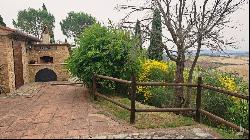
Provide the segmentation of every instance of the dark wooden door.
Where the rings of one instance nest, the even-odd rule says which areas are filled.
[[[23,85],[24,83],[23,74],[23,70],[22,55],[22,51],[21,42],[17,41],[13,41],[13,49],[14,65],[15,81],[15,85],[16,89]]]

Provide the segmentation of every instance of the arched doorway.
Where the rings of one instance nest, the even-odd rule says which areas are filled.
[[[44,82],[53,81],[57,81],[57,76],[55,72],[54,71],[47,68],[43,69],[42,69],[37,72],[35,78],[35,82]]]

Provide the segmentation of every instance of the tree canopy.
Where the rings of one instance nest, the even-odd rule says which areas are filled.
[[[48,12],[44,4],[43,5],[42,9],[38,9],[38,10],[31,8],[26,9],[19,11],[17,17],[17,21],[13,20],[13,23],[14,27],[33,35],[39,38],[41,37],[42,30],[44,26],[47,26],[50,34],[53,36],[53,30],[55,26],[54,27],[55,18],[52,14]]]
[[[78,37],[85,28],[95,23],[96,21],[96,19],[90,15],[82,12],[76,12],[70,11],[72,12],[69,12],[67,17],[60,22],[61,28],[62,31],[64,35],[70,38],[72,37],[74,38]]]
[[[131,69],[129,61],[130,57],[129,55],[129,51],[133,45],[133,42],[128,33],[122,30],[118,29],[110,29],[106,27],[103,27],[99,24],[95,24],[90,27],[84,30],[82,34],[80,35],[78,43],[79,47],[75,49],[70,57],[67,61],[68,68],[72,75],[77,77],[85,83],[90,88],[92,84],[92,79],[93,73],[115,77],[123,78],[129,80],[130,76]],[[111,85],[107,85],[102,87],[107,89]]]
[[[0,26],[4,26],[5,28],[6,24],[4,22],[2,17],[1,16],[0,14]]]
[[[202,1],[194,0],[191,2],[184,0],[175,1],[167,0],[151,0],[146,3],[142,6],[125,5],[121,5],[119,9],[130,9],[131,11],[125,17],[122,21],[124,23],[131,23],[126,21],[131,14],[137,12],[148,10],[159,9],[160,15],[162,18],[162,23],[164,31],[165,31],[164,42],[161,43],[161,47],[166,51],[168,58],[176,63],[175,78],[175,83],[184,83],[184,77],[185,63],[194,49],[196,51],[195,58],[191,61],[192,65],[189,71],[188,77],[188,82],[192,82],[192,77],[194,68],[197,63],[202,46],[210,49],[223,52],[228,46],[235,47],[235,43],[234,38],[227,38],[227,36],[223,36],[222,33],[225,28],[230,28],[235,29],[235,26],[229,24],[232,20],[231,15],[240,8],[244,4],[248,2],[245,0],[204,0]],[[184,98],[184,87],[175,87],[175,107],[183,107],[184,104],[188,104],[189,100],[185,100],[190,97],[190,93]],[[141,19],[141,21],[148,21],[148,18],[144,19]],[[149,26],[146,25],[147,31]]]

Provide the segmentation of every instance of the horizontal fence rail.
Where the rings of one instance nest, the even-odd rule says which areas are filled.
[[[49,84],[53,86],[54,85],[76,85],[81,84],[79,85],[84,85],[84,83],[80,82],[78,83],[53,83]]]
[[[158,82],[137,82],[136,84],[139,86],[182,86],[193,87],[197,87],[197,84],[183,83],[172,83]]]
[[[249,135],[249,130],[236,125],[221,118],[209,112],[202,109],[201,108],[201,104],[202,90],[206,89],[214,91],[231,96],[232,96],[249,101],[249,96],[245,95],[235,92],[228,91],[220,88],[214,87],[209,85],[203,84],[202,79],[201,77],[198,77],[198,81],[197,84],[191,83],[176,83],[154,82],[137,82],[134,74],[132,74],[131,79],[131,81],[115,78],[107,76],[93,74],[93,95],[95,100],[97,95],[98,96],[103,98],[129,111],[130,111],[130,122],[131,124],[135,123],[135,112],[180,112],[195,111],[195,121],[199,122],[200,124],[201,120],[201,114],[206,116],[211,119],[227,126],[235,129],[238,131],[243,131],[245,135],[246,134]],[[136,90],[137,85],[138,86],[178,86],[195,87],[197,88],[196,101],[196,108],[157,108],[137,109],[135,108]],[[130,86],[130,96],[131,106],[129,107],[111,99],[107,97],[96,92],[96,88],[97,78],[99,78],[113,81],[125,84],[129,84]]]
[[[131,81],[129,81],[121,79],[111,77],[100,75],[96,75],[96,78],[100,78],[108,80],[115,81],[121,83],[127,84],[131,84]]]
[[[249,131],[246,129],[240,127],[232,123],[227,121],[222,118],[215,115],[207,111],[200,109],[198,110],[204,115],[210,118],[211,119],[212,119],[221,123],[227,126],[235,129],[239,131],[242,131],[248,135],[249,135]]]
[[[122,108],[123,108],[130,111],[131,109],[127,106],[113,100],[105,96],[98,93],[96,93],[94,94],[105,99],[121,107]]]
[[[249,100],[249,96],[245,95],[244,95],[241,93],[233,92],[229,91],[219,88],[208,85],[203,84],[202,86],[203,88],[219,92],[220,93],[225,94],[236,97],[250,101]]]
[[[195,109],[191,108],[156,108],[152,109],[136,109],[136,112],[182,112],[191,111],[195,111]]]

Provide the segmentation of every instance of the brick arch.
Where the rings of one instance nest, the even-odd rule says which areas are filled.
[[[35,78],[35,82],[44,82],[53,81],[57,81],[57,75],[53,70],[46,68],[40,70],[36,73]]]

